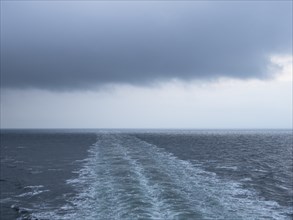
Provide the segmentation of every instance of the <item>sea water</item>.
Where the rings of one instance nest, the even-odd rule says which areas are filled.
[[[248,219],[292,219],[293,191],[292,130],[287,130],[1,130],[1,174],[0,178],[1,190],[1,219],[139,219]]]

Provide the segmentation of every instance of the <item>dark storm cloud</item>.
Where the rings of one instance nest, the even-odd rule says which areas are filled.
[[[2,87],[9,88],[26,88],[31,87],[49,89],[67,89],[82,88],[109,83],[126,83],[143,84],[157,80],[167,80],[171,78],[177,78],[185,80],[194,79],[208,79],[222,76],[240,78],[259,77],[265,77],[268,72],[269,56],[273,54],[292,54],[292,1],[275,2],[271,1],[245,2],[172,2],[98,2],[65,1],[27,2],[1,2],[1,12],[2,16],[1,27],[1,67]]]

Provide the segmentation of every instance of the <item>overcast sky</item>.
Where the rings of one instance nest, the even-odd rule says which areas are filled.
[[[204,2],[196,1],[108,1],[1,1],[1,128],[8,128],[292,128],[292,1],[208,1]]]

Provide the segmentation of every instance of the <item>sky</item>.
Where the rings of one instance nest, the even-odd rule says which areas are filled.
[[[292,128],[292,1],[136,1],[8,1],[1,1],[1,128],[187,128],[191,129],[252,128]]]

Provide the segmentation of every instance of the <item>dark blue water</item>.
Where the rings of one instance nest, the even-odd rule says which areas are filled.
[[[292,219],[293,189],[292,132],[288,130],[182,130],[117,130],[5,130],[1,130],[1,219]]]

